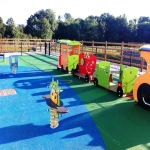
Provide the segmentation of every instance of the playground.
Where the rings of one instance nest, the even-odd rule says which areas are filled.
[[[51,149],[61,150],[59,149],[74,150],[92,150],[121,150],[125,149],[132,150],[137,149],[146,150],[150,149],[150,145],[149,136],[150,132],[149,127],[150,122],[149,111],[142,108],[134,104],[134,99],[127,97],[119,98],[114,92],[108,91],[104,88],[100,87],[95,87],[92,83],[88,83],[69,74],[63,73],[57,69],[58,59],[52,56],[48,56],[43,54],[30,54],[26,55],[18,56],[18,69],[15,74],[12,74],[9,64],[9,60],[7,57],[4,63],[0,58],[0,91],[7,89],[12,89],[15,91],[13,94],[7,93],[0,94],[0,149],[31,149],[42,150]],[[65,107],[69,108],[69,112],[63,115],[59,119],[59,126],[54,129],[50,128],[50,116],[48,111],[48,107],[45,100],[42,96],[50,93],[50,89],[48,87],[52,80],[52,78],[59,81],[59,86],[64,91],[60,93],[60,97]]]

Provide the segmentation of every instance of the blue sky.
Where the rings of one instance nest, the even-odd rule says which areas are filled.
[[[78,18],[79,17],[84,19],[90,15],[97,16],[99,16],[104,13],[109,13],[115,16],[115,17],[121,15],[125,14],[126,15],[128,20],[136,18],[138,18],[141,16],[146,16],[150,17],[150,11],[149,0],[0,0],[0,18],[1,16],[5,24],[7,20],[7,19],[11,17],[13,18],[16,24],[26,24],[26,20],[32,15],[36,12],[42,9],[50,9],[54,11],[56,15],[57,18],[59,14],[60,15],[62,16],[66,13],[70,13],[74,18]]]

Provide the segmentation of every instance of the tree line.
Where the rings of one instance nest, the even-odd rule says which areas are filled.
[[[70,13],[65,13],[64,16],[60,16],[56,19],[55,13],[51,9],[41,10],[30,16],[27,20],[27,24],[25,25],[22,24],[16,25],[13,18],[9,18],[5,24],[0,16],[0,38],[31,38],[54,39],[63,39],[91,41],[97,41],[101,42],[105,41],[112,42],[141,42],[150,43],[150,18],[146,16],[142,16],[138,19],[134,19],[127,21],[127,16],[123,15],[116,17],[108,13],[104,13],[99,16],[89,16],[84,19],[78,18],[74,19]]]

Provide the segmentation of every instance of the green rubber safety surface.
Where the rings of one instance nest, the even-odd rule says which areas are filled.
[[[81,79],[79,81],[78,77],[74,77],[71,75],[61,71],[57,70],[56,66],[58,62],[56,58],[43,55],[32,55],[28,56],[19,56],[19,65],[24,66],[31,66],[51,73],[58,77],[72,87],[78,95],[85,105],[94,121],[98,129],[102,136],[104,142],[108,150],[121,150],[126,149],[130,150],[135,149],[146,150],[150,149],[150,142],[149,138],[150,132],[149,128],[150,124],[150,112],[141,108],[140,106],[135,105],[133,99],[125,98],[118,98],[116,94],[105,89],[100,87],[94,87],[94,85],[90,83],[85,83],[85,81]],[[0,63],[0,65],[9,64],[7,59],[6,62]],[[54,65],[51,64],[56,64]]]

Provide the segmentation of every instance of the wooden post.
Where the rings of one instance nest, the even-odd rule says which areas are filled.
[[[96,47],[96,51],[95,55],[97,58],[97,45]]]
[[[54,42],[55,44],[55,54],[57,49],[56,46],[57,48],[57,43],[56,45],[57,42],[55,38]]]
[[[61,56],[61,45],[60,43],[60,47],[59,52]]]
[[[47,47],[47,43],[45,41],[45,54],[46,56]]]
[[[92,55],[93,53],[94,41],[92,41]]]
[[[40,53],[41,51],[41,38],[40,40]]]
[[[122,64],[123,56],[123,54],[124,42],[122,42],[121,49],[121,55],[120,64]]]
[[[51,43],[49,41],[49,56],[50,54],[51,49],[50,46],[51,48]]]
[[[143,70],[144,60],[142,56],[141,59],[141,68],[140,69],[142,73]]]
[[[21,42],[21,57],[22,55],[22,40]]]
[[[15,53],[16,51],[16,37],[14,40],[15,48]]]
[[[8,44],[9,45],[8,43],[8,39],[6,40],[7,42],[6,41],[7,46],[6,44],[7,48],[7,53],[9,49],[8,46],[9,48]]]
[[[30,48],[30,39],[28,39],[28,52]]]
[[[0,53],[2,53],[2,38],[0,38]]]
[[[107,40],[105,43],[105,47],[104,58],[105,62],[107,58],[107,52],[106,54],[107,48]]]
[[[130,68],[132,64],[132,49],[130,52]]]
[[[82,53],[83,51],[83,39],[82,41]]]

